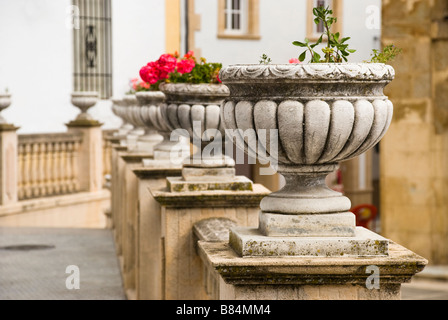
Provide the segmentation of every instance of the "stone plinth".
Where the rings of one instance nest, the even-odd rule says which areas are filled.
[[[135,292],[137,300],[158,300],[163,298],[163,261],[161,258],[161,253],[163,249],[161,238],[161,207],[149,191],[151,189],[158,189],[163,188],[166,184],[166,177],[173,177],[181,175],[181,168],[173,168],[168,166],[164,168],[159,166],[153,168],[140,166],[133,170],[137,178],[138,208],[138,223],[135,229],[137,233],[136,238],[137,243],[135,248],[137,257],[136,264],[136,288]]]
[[[18,166],[18,140],[16,132],[18,128],[11,124],[0,122],[0,194],[0,205],[6,205],[15,203],[17,200]]]
[[[370,257],[361,256],[355,257],[260,257],[242,258],[231,248],[227,242],[206,242],[200,241],[198,244],[200,257],[204,263],[206,271],[206,287],[211,299],[230,300],[253,300],[257,299],[268,300],[381,300],[400,299],[400,288],[402,283],[410,281],[412,276],[423,269],[428,261],[394,242],[390,242],[389,255]]]
[[[264,187],[255,183],[252,191],[222,191],[171,192],[167,189],[151,189],[151,193],[161,206],[161,236],[160,241],[163,249],[155,260],[164,261],[164,279],[162,296],[156,299],[177,300],[185,299],[192,300],[198,300],[209,299],[202,284],[203,274],[202,263],[195,249],[197,237],[193,231],[194,225],[202,220],[213,218],[226,218],[232,220],[239,226],[249,226],[256,227],[258,223],[259,201],[270,192]]]
[[[364,256],[388,256],[389,241],[365,228],[357,227],[354,236],[346,237],[317,237],[265,236],[259,233],[258,229],[254,228],[235,228],[231,229],[229,242],[239,255],[246,257],[263,256],[267,257],[290,256],[312,257],[317,256],[325,257],[332,256],[347,256],[351,257]]]
[[[114,208],[118,223],[115,228],[118,234],[118,245],[121,249],[120,263],[121,263],[124,285],[128,299],[136,299],[136,271],[138,223],[138,182],[133,170],[141,166],[142,159],[151,157],[145,153],[124,152],[118,157],[118,181],[117,192],[114,196],[118,197],[118,207]]]
[[[103,140],[102,130],[101,128],[102,124],[95,120],[82,119],[77,119],[67,124],[68,132],[75,134],[82,134],[83,138],[78,153],[78,172],[79,186],[81,191],[97,192],[103,190],[103,150],[102,146]]]

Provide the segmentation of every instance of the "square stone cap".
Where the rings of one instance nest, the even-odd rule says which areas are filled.
[[[428,261],[422,257],[407,249],[391,241],[389,245],[389,255],[373,257],[250,257],[240,257],[230,246],[228,242],[210,242],[198,241],[199,254],[207,268],[212,268],[229,284],[239,285],[294,284],[301,285],[354,284],[365,285],[367,277],[372,273],[366,273],[367,266],[375,266],[379,268],[380,283],[393,283],[397,284],[410,281],[411,277],[424,269]]]
[[[142,162],[143,159],[152,159],[154,155],[147,153],[127,152],[122,154],[121,153],[121,157],[125,162],[129,163]]]
[[[211,191],[172,192],[170,192],[167,188],[153,189],[148,190],[153,196],[162,206],[174,208],[188,208],[193,207],[197,208],[204,207],[259,207],[260,200],[272,192],[261,184],[253,184],[253,191],[225,191],[221,190]]]
[[[149,179],[164,178],[174,176],[179,176],[183,173],[181,168],[167,167],[148,167],[142,166],[137,168],[133,169],[133,171],[138,178],[141,179]]]
[[[7,123],[1,123],[0,126],[0,132],[5,131],[17,131],[20,127],[15,126],[15,125]]]

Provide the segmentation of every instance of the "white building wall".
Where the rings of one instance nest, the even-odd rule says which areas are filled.
[[[80,110],[71,105],[73,58],[72,30],[65,25],[68,17],[67,7],[71,5],[71,0],[0,0],[0,92],[7,88],[13,96],[13,104],[1,113],[8,121],[20,127],[19,133],[60,132],[67,130],[64,124],[76,117]],[[138,77],[138,70],[147,62],[156,58],[164,51],[165,45],[164,21],[165,13],[164,0],[112,0],[113,52],[113,87],[115,96],[121,96],[129,89],[128,83],[131,78]],[[102,101],[89,111],[95,118],[105,123],[104,129],[117,127],[121,121],[113,115],[110,109],[111,105],[110,101]]]
[[[306,37],[306,31],[307,15],[312,14],[312,8],[307,8],[307,0],[260,0],[260,40],[217,39],[218,27],[217,19],[218,15],[217,1],[203,0],[195,0],[195,12],[201,15],[201,30],[195,33],[195,46],[202,49],[202,55],[211,62],[222,62],[224,66],[229,64],[250,63],[258,64],[262,54],[266,54],[272,59],[272,63],[288,63],[290,58],[297,58],[304,49],[291,45],[294,40],[303,41]],[[343,35],[352,37],[349,43],[351,48],[357,49],[356,53],[350,56],[349,62],[359,62],[369,59],[372,48],[378,48],[381,31],[377,29],[367,29],[366,24],[367,17],[366,8],[371,5],[376,6],[381,13],[381,0],[344,0],[343,13],[339,23],[343,23]]]
[[[65,131],[64,124],[76,116],[77,110],[69,104],[72,81],[72,53],[71,30],[65,27],[66,9],[70,4],[70,0],[0,0],[0,91],[7,87],[12,95],[13,101],[12,105],[2,113],[9,122],[21,127],[20,132],[38,132]]]

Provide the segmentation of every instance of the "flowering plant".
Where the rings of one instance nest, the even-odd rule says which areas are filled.
[[[151,87],[157,90],[161,82],[184,83],[220,83],[218,75],[221,68],[222,68],[222,64],[218,63],[207,63],[204,58],[200,58],[199,63],[191,50],[186,54],[181,59],[178,53],[172,54],[164,54],[156,61],[150,62],[140,70],[140,76],[143,81],[149,83]]]
[[[132,93],[144,91],[149,91],[151,90],[151,86],[150,83],[142,81],[141,80],[137,78],[133,78],[132,80],[131,78],[129,85],[130,85],[130,89],[128,93],[132,94]]]

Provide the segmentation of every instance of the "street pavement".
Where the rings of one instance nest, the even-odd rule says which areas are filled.
[[[0,227],[0,300],[126,300],[119,265],[114,246],[112,231],[103,229],[4,228]],[[424,271],[413,278],[411,282],[402,285],[402,300],[448,300],[448,266],[427,266]]]
[[[0,228],[0,300],[125,300],[120,272],[111,231],[103,229],[53,229],[31,228]]]

